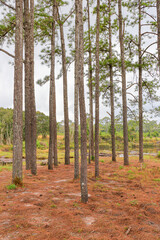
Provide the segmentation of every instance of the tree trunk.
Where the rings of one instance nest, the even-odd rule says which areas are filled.
[[[31,154],[31,127],[30,129],[31,123],[31,118],[30,99],[30,19],[29,4],[29,0],[24,0],[24,17],[25,37],[25,146],[26,164],[26,170],[29,170],[31,166],[31,164],[30,162],[32,157]]]
[[[84,49],[83,36],[83,10],[82,5],[83,1],[81,0],[79,0],[79,75],[79,96],[80,114],[81,134],[81,181],[80,179],[81,187],[81,200],[84,204],[85,203],[88,201],[88,197],[87,178],[87,133],[86,114],[85,106],[84,87],[84,71],[83,67],[84,61],[84,54],[83,47]]]
[[[97,0],[97,14],[96,31],[96,74],[95,85],[96,89],[95,96],[95,177],[98,177],[99,175],[99,37],[100,19],[100,0]]]
[[[56,98],[55,79],[55,27],[56,9],[56,0],[54,0],[53,3],[53,19],[52,28],[51,47],[51,68],[50,87],[50,91],[49,110],[49,127],[50,131],[49,146],[48,165],[48,169],[53,169],[53,155],[54,157],[54,165],[57,166],[58,166],[57,149],[57,131],[56,112]]]
[[[141,41],[141,13],[142,15],[141,10],[141,0],[139,0],[139,44],[138,48],[139,56],[139,162],[143,162],[143,105],[142,88],[142,58]]]
[[[114,92],[113,75],[113,71],[112,60],[109,66],[110,72],[110,94],[111,110],[111,134],[112,150],[112,161],[116,162],[116,158],[115,141],[115,124],[114,107]],[[112,33],[111,16],[111,0],[108,1],[109,7],[109,57],[111,61],[112,59]]]
[[[157,24],[158,30],[157,28],[158,38],[158,42],[157,40],[158,44],[158,58],[159,72],[160,70],[160,0],[157,0]]]
[[[90,29],[90,13],[89,0],[87,0],[87,4],[88,20],[88,33],[89,49],[89,58],[88,67],[88,71],[89,77],[88,75],[89,83],[89,94],[90,110],[90,116],[89,133],[89,163],[90,163],[94,156],[94,148],[93,131],[93,98],[92,81],[92,50],[91,42]]]
[[[62,59],[63,77],[63,85],[64,103],[64,115],[65,133],[65,164],[68,165],[70,164],[70,150],[69,133],[69,124],[68,107],[68,98],[67,81],[67,73],[66,58],[65,43],[64,36],[63,25],[59,18],[60,34],[61,41],[62,55]]]
[[[37,174],[37,170],[36,155],[36,142],[37,138],[36,123],[36,110],[35,99],[34,80],[34,0],[30,0],[30,16],[31,20],[30,35],[30,100],[31,118],[31,173],[35,175]]]
[[[14,104],[13,125],[13,162],[12,179],[13,183],[17,184],[22,182],[22,148],[23,144],[22,133],[23,128],[22,126],[23,122],[22,117],[23,93],[22,89],[23,83],[23,0],[16,0],[16,20],[15,41],[15,57],[14,88]]]
[[[24,0],[24,5],[25,27],[25,140],[26,162],[26,169],[31,169],[31,173],[35,175],[36,175],[37,171],[36,158],[36,138],[37,140],[36,131],[36,110],[35,103],[34,82],[34,0]]]
[[[127,104],[126,87],[126,77],[125,66],[124,49],[124,35],[122,27],[122,5],[121,0],[118,0],[118,4],[119,18],[119,36],[120,46],[121,58],[121,62],[122,80],[122,94],[123,112],[123,129],[124,147],[124,165],[129,165],[128,152],[128,133],[127,116]]]
[[[75,0],[76,17],[75,22],[75,84],[74,101],[74,155],[75,159],[74,160],[74,177],[75,179],[79,178],[79,134],[78,117],[78,72],[79,64],[78,66],[79,50],[79,24],[78,7],[78,0]]]

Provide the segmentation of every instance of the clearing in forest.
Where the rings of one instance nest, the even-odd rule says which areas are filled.
[[[122,160],[119,158],[117,163],[112,163],[110,158],[100,158],[100,178],[94,179],[94,161],[88,168],[88,180],[89,200],[87,204],[80,203],[80,185],[79,180],[73,180],[74,172],[74,165],[66,166],[61,164],[52,171],[48,171],[46,166],[38,166],[38,176],[32,176],[29,172],[24,170],[24,185],[22,188],[10,189],[6,188],[11,182],[11,173],[10,168],[0,167],[0,240],[15,240],[42,240],[46,239],[55,240],[63,240],[67,239],[74,240],[111,240],[127,240],[131,239],[156,240],[160,239],[160,171],[158,159],[151,157],[145,160],[145,164],[141,165],[137,163],[137,159],[132,158],[130,166],[124,168]]]

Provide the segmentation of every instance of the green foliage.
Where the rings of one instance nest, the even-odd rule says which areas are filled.
[[[158,151],[158,153],[157,157],[160,158],[160,151]]]
[[[9,145],[12,143],[13,139],[13,109],[8,109],[10,108],[4,109],[5,108],[0,108],[0,144],[5,144]],[[49,117],[44,114],[45,113],[37,112],[37,135],[42,135],[43,139],[44,138],[49,134]],[[23,111],[23,140],[25,137],[25,114]]]
[[[40,142],[38,139],[36,142],[37,148],[43,150],[47,148],[46,144],[44,142]]]
[[[137,200],[132,200],[131,202],[130,200],[130,205],[135,206],[138,204]]]
[[[18,187],[14,184],[11,184],[7,186],[8,191],[9,190],[13,190],[17,188]]]
[[[45,113],[37,112],[36,117],[37,115],[37,135],[42,135],[43,139],[44,138],[49,134],[49,117],[44,114]]]
[[[11,144],[11,143],[13,139],[13,111],[12,109],[8,109],[0,108],[0,144],[9,144],[7,145]]]
[[[119,166],[120,171],[122,169],[124,169],[124,166]]]
[[[102,158],[100,161],[100,162],[104,163],[105,162]]]
[[[53,205],[52,203],[51,208],[57,208],[57,207],[54,203]]]
[[[153,180],[153,181],[160,182],[160,178],[156,178],[154,179]]]

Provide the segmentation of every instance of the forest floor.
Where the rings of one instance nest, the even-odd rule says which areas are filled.
[[[48,171],[46,166],[38,166],[38,172],[37,176],[31,175],[29,171],[24,171],[24,186],[9,191],[7,187],[11,182],[11,171],[4,169],[0,171],[0,240],[48,240],[63,240],[67,239],[74,240],[127,240],[131,239],[142,240],[160,240],[160,160],[146,159],[144,164],[139,164],[137,160],[131,157],[130,166],[124,167],[122,160],[119,157],[117,163],[112,163],[110,158],[100,158],[100,178],[94,179],[94,161],[88,168],[88,186],[89,200],[87,204],[80,203],[80,184],[79,180],[73,180],[74,172],[74,167],[73,162],[69,167],[61,164],[53,170]]]

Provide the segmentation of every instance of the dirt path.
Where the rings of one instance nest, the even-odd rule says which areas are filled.
[[[106,158],[104,163],[100,163],[101,171],[101,178],[95,180],[93,176],[94,172],[94,163],[88,169],[88,175],[89,201],[87,205],[80,202],[80,185],[78,180],[73,181],[73,165],[69,166],[61,165],[52,171],[48,171],[46,166],[38,166],[38,176],[33,176],[28,172],[24,170],[24,187],[13,190],[7,190],[6,187],[11,181],[11,172],[6,171],[0,172],[0,239],[3,240],[44,240],[48,239],[53,240],[63,240],[67,239],[74,240],[78,240],[82,239],[87,240],[127,240],[131,239],[144,240],[156,240],[160,239],[160,181],[153,181],[153,177],[157,179],[160,176],[159,163],[147,163],[147,167],[141,170],[140,166],[133,164],[129,167],[123,168],[121,163],[111,164],[110,159]]]

